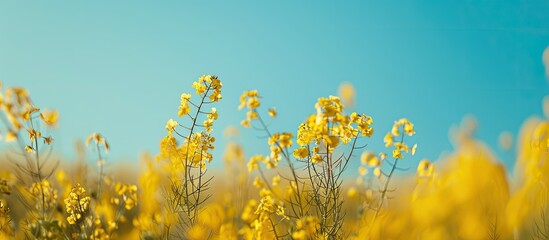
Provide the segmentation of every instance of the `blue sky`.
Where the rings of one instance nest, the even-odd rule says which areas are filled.
[[[358,94],[356,110],[374,117],[376,134],[367,142],[373,151],[383,150],[383,136],[397,118],[406,117],[415,123],[417,134],[413,139],[419,146],[414,164],[422,158],[437,159],[441,153],[452,150],[447,130],[467,114],[475,114],[479,123],[478,137],[488,143],[508,165],[512,165],[512,154],[497,150],[498,133],[508,130],[516,135],[521,124],[529,116],[542,114],[541,99],[548,93],[541,56],[549,41],[549,1],[423,1],[418,5],[408,1],[369,2],[365,1],[280,1],[272,2],[198,1],[194,2],[172,1],[159,2],[111,1],[0,1],[0,78],[6,86],[25,86],[38,106],[58,109],[61,115],[60,126],[54,133],[57,151],[64,156],[73,157],[73,142],[93,132],[99,132],[106,136],[113,147],[109,159],[136,159],[141,151],[157,152],[158,142],[165,134],[164,125],[169,118],[176,117],[180,93],[192,91],[190,84],[203,74],[216,74],[223,82],[223,100],[218,106],[220,117],[214,131],[219,140],[215,154],[220,157],[225,142],[221,133],[226,126],[238,124],[245,114],[236,110],[239,95],[247,89],[259,89],[265,107],[276,106],[280,117],[271,124],[273,130],[295,131],[299,123],[310,113],[317,98],[336,94],[340,83],[345,81],[353,83]],[[268,147],[257,142],[257,132],[241,129],[240,142],[246,145],[247,154],[267,153]]]

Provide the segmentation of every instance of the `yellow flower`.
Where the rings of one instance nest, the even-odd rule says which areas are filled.
[[[368,172],[367,168],[366,168],[362,166],[360,166],[358,170],[359,174],[362,176],[366,175]]]
[[[174,119],[169,119],[166,124],[165,128],[168,132],[168,133],[170,136],[172,132],[175,131],[175,130],[178,125],[177,121],[173,120]]]
[[[355,90],[354,86],[350,83],[348,82],[344,82],[339,86],[339,90],[338,92],[341,99],[346,105],[353,106],[355,101]]]
[[[424,159],[419,162],[417,169],[417,173],[420,177],[424,177],[431,176],[434,172],[434,165],[428,160]]]
[[[178,116],[181,117],[186,114],[190,113],[190,108],[187,102],[182,102],[180,106],[179,105]]]
[[[41,136],[41,132],[39,131],[34,130],[36,129],[28,129],[27,131],[29,135],[29,139],[34,142],[35,138],[40,138]]]
[[[253,120],[258,119],[259,115],[258,115],[257,111],[253,110],[254,111],[248,111],[246,114],[246,119],[249,120]]]
[[[50,126],[54,126],[57,124],[59,116],[59,114],[57,111],[49,110],[45,110],[40,113],[41,120],[42,119],[46,125]]]
[[[93,140],[97,146],[101,145],[105,146],[104,147],[105,152],[109,152],[110,147],[108,142],[106,140],[101,134],[97,133],[93,133],[89,135],[86,140],[86,144],[88,147]]]
[[[367,151],[366,151],[362,154],[360,159],[362,164],[367,165],[370,167],[377,167],[381,165],[381,161],[378,159],[374,153]]]
[[[401,135],[400,134],[400,131],[398,129],[399,126],[397,122],[396,121],[391,130],[391,134],[396,137],[397,136]]]
[[[349,189],[347,193],[348,197],[353,198],[357,196],[357,192],[356,188],[353,187],[349,188]]]
[[[404,125],[404,131],[407,135],[411,136],[415,134],[414,126],[411,122],[407,121]]]
[[[137,205],[137,186],[135,185],[131,185],[123,184],[119,182],[117,182],[114,187],[114,189],[115,193],[121,198],[115,197],[111,198],[111,203],[115,204],[116,205],[120,204],[120,199],[122,199],[124,204],[124,208],[127,210],[131,210],[133,208]]]
[[[353,112],[350,116],[350,118],[352,123],[356,123],[357,125],[358,130],[362,133],[362,137],[363,136],[371,137],[373,135],[374,131],[374,129],[369,125],[373,124],[373,121],[371,117],[364,114],[360,115],[356,114],[358,113]]]
[[[403,151],[407,153],[409,152],[409,148],[405,143],[397,142],[398,143],[394,143],[395,148],[400,151]]]
[[[247,108],[251,109],[255,109],[259,107],[260,106],[260,102],[257,97],[250,97],[252,98],[248,98],[248,100],[246,104]]]
[[[282,149],[279,147],[275,145],[271,145],[270,148],[270,156],[273,160],[277,161],[281,159],[280,153],[282,152]]]
[[[317,114],[318,114],[324,118],[330,118],[334,117],[342,112],[343,106],[341,105],[339,97],[334,96],[330,96],[327,98],[319,98],[315,106],[317,110]]]
[[[25,151],[29,153],[34,152],[34,148],[31,146],[27,145],[26,147],[25,145]]]
[[[286,216],[285,212],[285,208],[282,206],[277,204],[276,211],[275,210],[276,215],[283,217],[283,219],[288,220],[290,219],[288,218],[290,217]]]
[[[43,140],[44,140],[44,144],[50,145],[53,141],[54,139],[50,136],[46,137],[44,137]]]
[[[257,188],[261,188],[266,185],[261,180],[259,177],[256,177],[253,182],[253,186],[255,186]]]
[[[318,146],[316,146],[312,148],[312,152],[315,153],[319,153],[320,149]]]
[[[403,158],[403,157],[400,150],[396,149],[395,148],[392,152],[393,158],[398,159]]]
[[[417,148],[417,144],[414,144],[411,150],[411,154],[414,155],[415,155],[416,150]]]
[[[336,148],[339,144],[339,138],[338,138],[335,136],[324,136],[324,140],[325,140],[327,146],[333,149],[334,148]]]
[[[315,134],[312,128],[307,124],[303,123],[299,125],[297,136],[297,142],[300,146],[304,146],[309,144],[313,140],[315,139]]]
[[[187,230],[186,235],[186,239],[193,240],[198,240],[207,239],[208,237],[208,229],[198,224],[196,224]]]
[[[203,121],[203,125],[207,132],[210,133],[212,131],[213,121],[212,119],[207,119]]]
[[[293,144],[291,139],[293,136],[293,134],[291,133],[282,133],[279,138],[279,142],[280,146],[284,148],[289,147]]]
[[[277,114],[277,112],[275,108],[271,108],[269,109],[268,110],[269,117],[270,116],[274,118],[276,118]]]
[[[379,178],[380,177],[382,173],[380,168],[378,167],[376,167],[373,172],[374,175]]]
[[[214,108],[212,108],[210,113],[207,115],[208,119],[215,120],[216,120],[218,119],[218,115],[217,110],[214,106]]]
[[[184,103],[186,104],[191,98],[191,95],[187,93],[183,93],[181,96],[181,104],[185,104]]]
[[[393,137],[390,132],[386,134],[384,138],[385,146],[386,148],[387,146],[387,148],[391,146],[393,142]]]
[[[252,199],[249,199],[247,203],[243,210],[241,215],[241,219],[245,222],[249,223],[253,221],[255,217],[254,211],[257,209],[258,204],[256,200]]]
[[[396,137],[396,136],[400,136],[399,126],[403,126],[403,130],[406,135],[411,136],[415,134],[414,125],[409,120],[405,118],[402,118],[397,121],[394,124],[391,131],[391,134]]]
[[[320,223],[320,222],[317,217],[310,216],[306,216],[297,220],[296,225],[295,223],[296,229],[292,234],[292,238],[297,240],[316,239],[324,239],[322,235],[319,235]]]
[[[309,157],[309,152],[307,148],[303,147],[299,148],[298,148],[293,151],[293,155],[295,158],[302,159],[307,157],[308,155]]]
[[[272,180],[272,186],[276,186],[280,183],[281,179],[280,175],[277,175],[273,177]]]
[[[323,160],[321,155],[317,154],[315,154],[311,159],[312,163],[321,163],[322,161]]]
[[[212,102],[216,102],[222,99],[222,94],[221,96],[220,90],[219,92],[216,88],[212,93],[209,98]]]
[[[16,140],[17,140],[17,136],[16,133],[12,132],[13,131],[8,131],[5,136],[5,141],[8,142],[12,142]]]
[[[36,204],[36,209],[40,211],[44,211],[47,209],[52,209],[56,206],[58,197],[57,189],[55,189],[53,185],[47,180],[43,180],[40,182],[36,182],[32,184],[30,188],[30,192],[35,199],[37,199]]]
[[[254,155],[256,156],[252,156],[249,161],[247,167],[248,167],[248,171],[250,172],[255,169],[258,169],[259,166],[258,163],[264,161],[264,157],[260,155]]]
[[[196,94],[200,95],[204,93],[206,91],[207,87],[199,82],[193,82],[193,83],[192,87],[196,90]]]
[[[91,199],[88,195],[85,189],[78,184],[77,183],[77,187],[73,187],[69,195],[64,201],[66,208],[66,212],[70,214],[67,220],[70,224],[76,224],[83,216],[89,209]]]
[[[258,93],[257,90],[252,90],[250,91],[245,91],[240,97],[240,105],[238,107],[239,110],[245,107],[247,103],[247,99],[251,97],[258,97]]]
[[[221,88],[222,88],[222,84],[220,80],[219,80],[217,76],[209,76],[209,80],[210,86],[213,90],[212,94],[209,97],[209,98],[212,102],[216,102],[222,99]]]
[[[381,161],[385,160],[385,159],[387,156],[387,154],[383,152],[381,152],[380,154],[379,152],[379,157]]]
[[[250,128],[251,127],[250,122],[249,120],[242,120],[240,124],[241,124],[241,126],[248,128]]]

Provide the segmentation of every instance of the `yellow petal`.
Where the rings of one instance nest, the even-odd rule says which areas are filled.
[[[50,126],[54,126],[57,124],[59,116],[59,114],[57,111],[49,110],[45,110],[40,113],[41,120],[42,119],[46,125]]]

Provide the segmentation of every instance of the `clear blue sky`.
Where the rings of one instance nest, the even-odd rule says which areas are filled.
[[[272,1],[244,1],[170,1],[141,3],[130,1],[0,1],[0,79],[8,86],[20,85],[28,88],[38,106],[58,109],[61,114],[60,126],[55,132],[57,152],[65,156],[73,156],[72,143],[96,131],[105,135],[112,145],[111,159],[136,159],[141,151],[157,152],[158,142],[165,134],[164,126],[168,118],[176,117],[180,93],[192,91],[190,84],[203,74],[216,74],[223,80],[223,101],[218,106],[220,117],[214,131],[219,140],[216,156],[220,157],[224,144],[222,132],[227,125],[237,125],[245,114],[236,110],[239,95],[245,90],[257,88],[264,97],[264,106],[277,106],[280,116],[272,125],[275,130],[295,131],[300,121],[314,111],[313,105],[318,97],[336,94],[339,84],[344,81],[353,82],[358,93],[356,110],[374,116],[376,135],[369,141],[371,150],[383,150],[382,137],[396,119],[406,116],[415,123],[417,134],[414,139],[419,145],[416,162],[421,158],[437,159],[440,153],[452,149],[448,136],[448,127],[459,122],[466,113],[474,114],[479,122],[478,137],[496,149],[499,132],[508,130],[516,134],[521,124],[530,115],[541,115],[541,100],[548,92],[541,56],[543,50],[549,43],[549,1],[421,1],[421,5],[411,4],[417,1],[386,1],[382,3],[362,1]],[[268,153],[267,145],[257,144],[256,132],[242,129],[240,141],[247,145],[247,154]],[[509,155],[497,150],[498,155],[506,161],[512,161]]]

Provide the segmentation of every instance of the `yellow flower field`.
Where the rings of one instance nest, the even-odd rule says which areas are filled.
[[[212,135],[218,116],[216,102],[223,101],[222,76],[203,75],[182,93],[179,107],[165,124],[166,136],[159,140],[160,152],[142,156],[140,168],[123,167],[106,170],[104,156],[110,148],[107,138],[99,133],[91,133],[79,150],[94,149],[95,165],[80,159],[68,161],[60,160],[51,154],[51,146],[57,143],[49,134],[57,126],[59,115],[56,111],[40,109],[23,87],[3,87],[0,97],[2,126],[2,144],[19,149],[3,155],[0,176],[0,239],[424,239],[549,239],[548,185],[549,181],[549,118],[526,118],[515,144],[517,150],[514,173],[510,173],[487,145],[473,138],[474,120],[466,117],[454,134],[455,148],[451,154],[435,162],[425,159],[418,164],[416,169],[403,169],[400,164],[410,158],[421,147],[414,143],[415,124],[423,124],[406,118],[395,119],[392,129],[376,129],[374,112],[363,113],[349,112],[344,106],[354,104],[355,89],[350,85],[342,85],[339,96],[320,97],[304,121],[299,126],[287,126],[285,132],[273,132],[265,122],[276,122],[277,112],[285,109],[266,108],[262,104],[261,89],[243,91],[238,108],[242,113],[242,130],[260,132],[267,152],[245,148],[247,143],[232,139],[226,146],[219,146]],[[385,142],[385,152],[373,152],[368,149],[369,142]],[[236,127],[224,129],[226,136],[239,135]],[[212,149],[225,148],[223,156],[213,156]],[[503,135],[502,143],[510,148],[512,139]],[[374,131],[385,133],[383,139],[373,138]],[[210,163],[223,162],[223,168],[211,168]],[[246,159],[244,150],[259,154]]]

